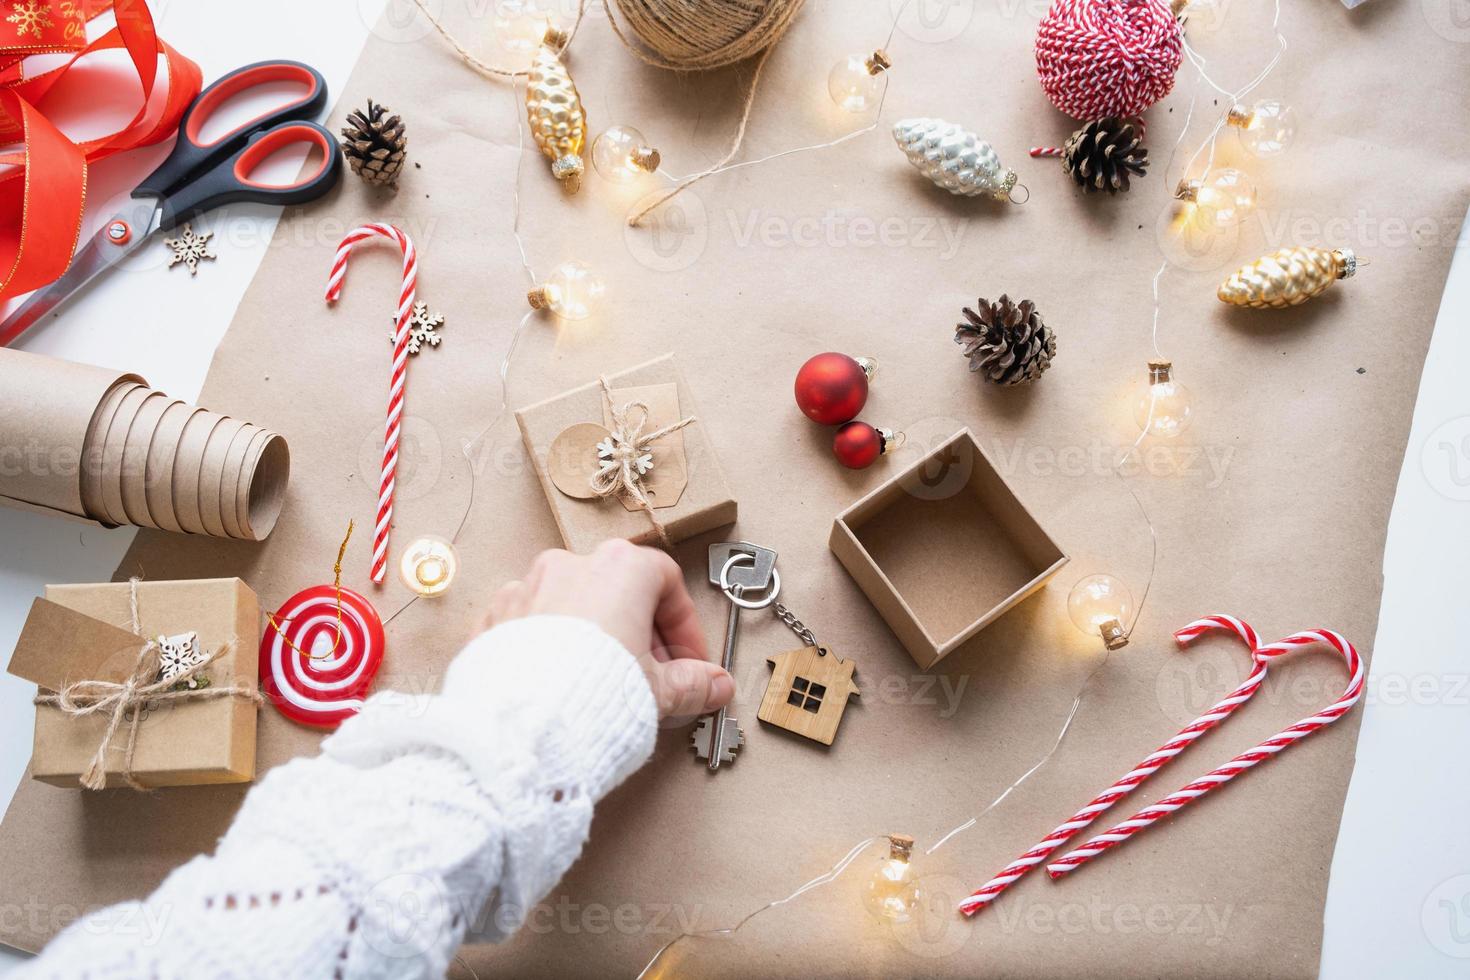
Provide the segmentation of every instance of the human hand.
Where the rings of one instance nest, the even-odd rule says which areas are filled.
[[[732,677],[719,666],[709,662],[708,648],[679,567],[666,553],[618,539],[604,541],[591,555],[581,556],[562,550],[543,551],[533,562],[525,579],[508,582],[493,595],[484,629],[506,621],[538,614],[568,615],[590,620],[619,642],[639,660],[655,698],[661,718],[692,716],[711,712],[728,703],[736,692]]]

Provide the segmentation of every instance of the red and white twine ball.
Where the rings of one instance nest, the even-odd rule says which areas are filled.
[[[1170,93],[1182,57],[1183,41],[1180,23],[1165,0],[1054,0],[1038,28],[1035,49],[1037,70],[1044,92],[1059,110],[1079,120],[1136,116]]]

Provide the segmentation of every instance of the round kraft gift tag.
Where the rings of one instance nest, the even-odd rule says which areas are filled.
[[[610,436],[609,430],[600,424],[585,422],[574,424],[563,430],[553,441],[548,451],[546,466],[553,484],[563,493],[576,499],[592,499],[598,495],[591,488],[591,479],[599,468],[597,444]]]
[[[368,600],[352,590],[340,588],[340,631],[337,587],[322,585],[302,590],[285,603],[268,622],[260,645],[259,670],[264,694],[283,715],[304,725],[332,729],[359,711],[380,666],[385,650],[385,638],[379,614]]]

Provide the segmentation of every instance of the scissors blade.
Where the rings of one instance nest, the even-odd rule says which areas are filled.
[[[139,246],[157,228],[160,215],[157,201],[149,199],[134,202],[112,218],[78,251],[66,272],[52,283],[35,291],[0,323],[0,346],[6,346],[42,317],[81,289],[101,273],[114,266]],[[111,229],[120,222],[125,223],[130,232],[127,240],[120,244],[112,238]]]

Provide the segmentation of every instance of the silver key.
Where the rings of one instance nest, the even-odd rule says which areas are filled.
[[[731,671],[741,608],[761,608],[774,602],[779,591],[779,576],[775,571],[776,552],[744,542],[728,542],[710,546],[710,582],[722,590],[731,602],[721,663],[726,671]],[[692,734],[691,740],[697,759],[706,761],[711,771],[717,770],[723,762],[733,763],[736,753],[743,745],[743,733],[734,717],[729,717],[726,707],[713,714],[702,718]],[[746,592],[763,593],[760,600],[744,599]]]

